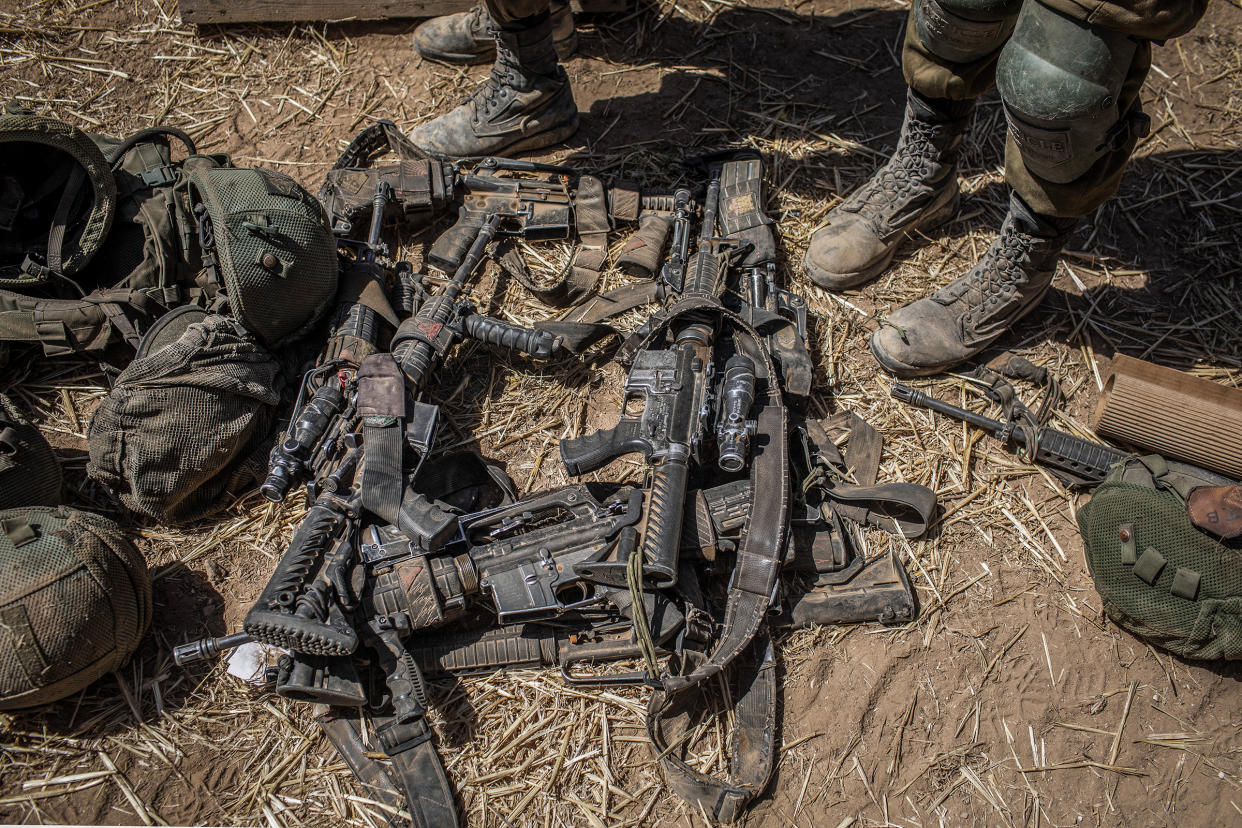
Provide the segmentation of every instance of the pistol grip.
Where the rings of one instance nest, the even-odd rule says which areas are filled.
[[[484,221],[482,214],[469,211],[463,206],[459,212],[459,220],[436,239],[427,255],[428,261],[445,271],[452,272],[459,267],[463,258],[475,240]]]
[[[577,476],[591,472],[603,467],[617,457],[633,451],[646,449],[646,445],[638,439],[639,420],[622,420],[618,425],[610,429],[604,429],[572,439],[562,440],[560,444],[561,459],[570,475]]]
[[[449,538],[456,526],[456,517],[436,506],[423,495],[408,488],[402,500],[397,527],[409,537],[419,539],[424,547],[430,551],[438,549]]]

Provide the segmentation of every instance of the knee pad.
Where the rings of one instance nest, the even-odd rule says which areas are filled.
[[[1055,183],[1068,183],[1082,176],[1102,157],[1121,145],[1129,135],[1129,127],[1142,117],[1137,108],[1122,114],[1117,103],[1139,43],[1123,33],[1092,26],[1061,14],[1033,0],[1027,1],[1020,14],[1012,36],[998,57],[996,80],[1010,130],[1025,165],[1035,175]]]
[[[999,49],[1013,30],[1023,0],[915,0],[913,12],[914,23],[919,40],[932,54],[945,60],[957,63],[973,62]]]

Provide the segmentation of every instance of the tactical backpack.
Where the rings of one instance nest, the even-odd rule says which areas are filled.
[[[199,155],[189,135],[170,127],[150,127],[123,140],[86,133],[56,120],[19,111],[0,118],[0,340],[39,343],[47,356],[85,351],[98,352],[123,339],[135,348],[144,330],[170,309],[187,304],[225,306],[266,345],[282,344],[313,325],[332,299],[336,286],[335,246],[324,209],[290,177],[270,171],[233,169],[226,156]],[[174,162],[169,137],[182,144],[189,158]]]
[[[89,475],[112,489],[129,509],[165,523],[180,523],[204,517],[229,494],[238,494],[265,472],[269,430],[282,388],[280,365],[236,320],[188,306],[163,317],[142,340],[135,360],[123,371],[93,417],[88,430]]]
[[[0,394],[0,510],[18,506],[53,506],[61,503],[62,477],[61,467],[50,446],[39,430],[25,419],[9,397]]]
[[[1194,659],[1242,659],[1242,540],[1233,529],[1221,530],[1222,525],[1242,526],[1242,502],[1230,507],[1228,480],[1196,468],[1148,455],[1117,464],[1096,490],[1090,502],[1078,510],[1077,518],[1084,542],[1087,566],[1109,616],[1118,624],[1138,636],[1183,657]],[[1238,514],[1222,515],[1230,509]]]
[[[150,622],[152,611],[151,585],[143,559],[114,523],[103,517],[66,508],[30,507],[0,511],[0,711],[50,703],[79,691],[102,676],[120,667],[133,653]]]

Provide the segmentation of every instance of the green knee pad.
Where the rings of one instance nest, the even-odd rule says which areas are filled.
[[[914,0],[913,21],[919,39],[929,52],[944,60],[956,63],[972,63],[998,50],[1013,30],[1023,0]]]
[[[1003,101],[1009,128],[1029,172],[1054,183],[1068,183],[1084,175],[1101,157],[1124,144],[1133,129],[1146,122],[1136,106],[1127,113],[1120,112],[1118,100],[1139,43],[1121,32],[1099,28],[1065,16],[1039,3],[1029,0],[1023,7],[1011,38],[999,56],[995,80]]]

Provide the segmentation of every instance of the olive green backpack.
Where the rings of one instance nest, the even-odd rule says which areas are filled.
[[[30,707],[56,701],[79,691],[107,673],[121,667],[134,652],[152,617],[151,584],[143,559],[110,519],[62,507],[26,507],[0,511],[0,710]]]
[[[1139,637],[1188,659],[1242,659],[1242,538],[1225,539],[1200,527],[1213,525],[1209,519],[1192,520],[1188,504],[1197,488],[1204,493],[1232,482],[1217,475],[1155,456],[1135,457],[1116,465],[1094,493],[1090,502],[1078,510],[1077,519],[1084,541],[1087,566],[1110,618]]]
[[[12,109],[0,118],[0,341],[38,343],[46,356],[101,351],[123,340],[134,347],[151,324],[169,310],[187,304],[227,309],[269,348],[305,331],[322,315],[335,294],[337,275],[335,245],[324,208],[290,177],[271,171],[233,168],[225,156],[199,155],[190,137],[174,127],[152,127],[122,139],[87,134],[65,122]],[[170,139],[178,143],[186,159],[174,161]]]

